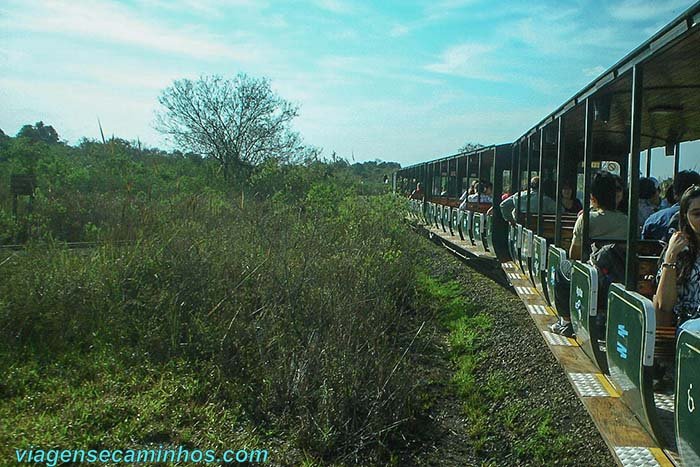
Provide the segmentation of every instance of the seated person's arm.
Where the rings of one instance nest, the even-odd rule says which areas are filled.
[[[579,215],[574,226],[572,241],[569,250],[569,259],[575,260],[581,259],[582,238],[583,228],[583,217]]]
[[[580,260],[581,258],[581,241],[575,237],[574,237],[570,246],[569,253],[569,259],[572,260]]]
[[[671,313],[677,301],[677,268],[673,267],[662,267],[659,282],[656,293],[653,298],[653,302],[657,313],[657,324],[665,325],[670,324],[672,317]],[[672,236],[664,256],[664,263],[675,264],[679,253],[688,245],[688,242],[681,232],[676,232]]]
[[[650,225],[647,217],[647,219],[644,223],[641,230],[641,238],[644,239],[650,239]]]

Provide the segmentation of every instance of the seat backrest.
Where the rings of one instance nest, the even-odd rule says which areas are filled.
[[[596,317],[598,313],[599,273],[598,269],[591,264],[578,261],[573,261],[571,277],[571,285],[569,305],[571,313],[571,320],[574,327],[576,339],[583,350],[596,364],[602,372],[607,373],[608,369],[606,357],[604,353],[600,351],[599,341],[605,337],[602,333],[602,329],[596,325]]]
[[[678,340],[676,352],[676,372],[675,422],[678,451],[684,466],[700,466],[700,332],[681,331]]]
[[[543,271],[546,271],[546,266],[547,258],[546,254],[547,250],[547,242],[546,238],[538,235],[533,235],[532,242],[532,259],[533,271],[537,272],[538,274]]]
[[[443,229],[447,231],[449,230],[450,223],[451,209],[453,208],[448,205],[444,205],[446,206],[443,206],[441,220],[442,225]]]
[[[567,258],[567,253],[562,249],[552,244],[548,245],[547,258],[547,278],[546,283],[548,291],[548,296],[552,299],[550,303],[556,311],[556,305],[553,297],[555,297],[555,284],[556,272],[558,269],[561,262]]]
[[[461,211],[457,207],[453,207],[450,212],[450,224],[452,228],[453,235],[458,236],[459,234],[459,225],[461,218]]]
[[[472,228],[473,238],[479,248],[483,248],[482,233],[483,226],[482,223],[482,215],[478,212],[474,212],[472,222]]]
[[[525,258],[530,258],[532,253],[532,241],[533,235],[532,230],[527,228],[523,228],[522,233],[523,236],[522,241],[522,256]]]
[[[659,442],[663,439],[661,425],[657,417],[654,399],[651,371],[654,361],[654,353],[656,324],[654,307],[650,300],[635,292],[627,291],[621,284],[613,283],[608,296],[608,305],[606,339],[606,350],[611,382],[624,401],[642,424]]]

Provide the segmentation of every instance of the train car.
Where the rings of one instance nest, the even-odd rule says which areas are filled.
[[[480,256],[503,259],[510,258],[507,242],[507,224],[500,212],[500,204],[502,195],[511,191],[511,183],[509,175],[512,161],[512,151],[510,143],[480,148],[466,153],[460,153],[428,162],[407,167],[396,173],[394,178],[396,191],[408,197],[419,183],[422,188],[422,193],[419,200],[412,200],[412,213],[426,222],[454,235],[464,241],[472,252],[479,252]],[[465,200],[461,199],[474,182],[490,186],[488,193],[475,193],[475,197]]]
[[[457,238],[467,251],[516,268],[550,308],[571,321],[577,345],[584,351],[643,427],[674,464],[700,465],[700,403],[700,333],[680,331],[654,308],[655,278],[664,244],[657,239],[642,239],[640,217],[640,179],[661,174],[665,166],[672,166],[669,175],[700,167],[700,1],[510,144],[497,145],[408,167],[398,172],[396,177],[425,185],[425,196],[411,208],[426,222],[436,221],[445,235]],[[596,238],[591,233],[591,184],[598,172],[607,172],[618,179],[615,213],[625,216],[625,228],[616,235]],[[617,244],[624,257],[623,275],[608,287],[590,257],[603,244]],[[493,197],[490,203],[468,203],[459,210],[459,197],[474,179],[493,183]],[[659,367],[674,374],[675,386],[664,387]],[[567,299],[561,299],[561,284],[557,278],[563,276],[571,281]],[[510,195],[506,213],[501,211],[501,195]]]

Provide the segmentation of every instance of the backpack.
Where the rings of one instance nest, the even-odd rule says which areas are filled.
[[[607,309],[607,297],[610,286],[613,282],[621,282],[625,279],[626,261],[626,244],[622,243],[610,243],[599,248],[590,255],[589,263],[596,267],[598,271],[598,299],[597,308],[599,312],[605,312]]]

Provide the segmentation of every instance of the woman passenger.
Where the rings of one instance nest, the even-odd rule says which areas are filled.
[[[583,208],[582,204],[580,200],[574,196],[574,191],[572,185],[568,182],[564,181],[561,191],[563,211],[565,213],[574,214],[578,214]]]
[[[693,185],[684,192],[681,198],[679,216],[679,231],[673,233],[663,255],[663,261],[657,277],[659,278],[657,290],[653,300],[657,315],[657,323],[663,326],[688,323],[687,327],[692,324],[688,321],[700,317],[700,186]]]
[[[628,212],[628,202],[625,188],[624,183],[622,178],[618,175],[613,174],[615,181],[616,205],[616,209],[621,212],[626,213]]]

